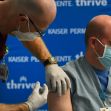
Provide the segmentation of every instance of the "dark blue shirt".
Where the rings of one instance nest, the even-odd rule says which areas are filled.
[[[102,89],[105,93],[108,83],[108,79],[109,71],[107,70],[102,70],[96,69],[94,68],[95,71],[98,77],[101,84]]]

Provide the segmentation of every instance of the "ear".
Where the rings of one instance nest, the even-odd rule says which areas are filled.
[[[22,23],[20,24],[25,23],[29,20],[26,20],[29,18],[27,16],[23,14],[19,14],[19,23]]]
[[[89,46],[93,48],[95,48],[96,42],[96,37],[93,36],[89,38]]]

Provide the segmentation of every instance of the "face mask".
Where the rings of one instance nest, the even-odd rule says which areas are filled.
[[[104,46],[104,50],[103,55],[102,57],[99,56],[98,58],[100,62],[105,68],[105,69],[109,69],[111,66],[111,47],[107,45],[103,45],[100,41],[100,40],[97,39],[99,43],[103,46]]]
[[[37,37],[41,37],[40,36],[38,32],[32,32],[34,33],[30,32],[26,32],[24,33],[19,31],[15,31],[11,33],[13,34],[11,35],[15,35],[20,41],[32,41],[36,39]]]
[[[37,32],[30,32],[29,20],[28,16],[26,16],[27,18],[28,28],[28,32],[21,32],[20,29],[20,24],[17,31],[13,31],[11,34],[15,36],[21,41],[32,41],[36,39],[36,37],[40,37],[40,34]]]

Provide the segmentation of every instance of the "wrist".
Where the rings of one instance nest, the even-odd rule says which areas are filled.
[[[45,67],[48,66],[55,64],[57,64],[57,61],[54,57],[50,57],[44,61],[43,64]]]
[[[25,103],[21,103],[23,104],[19,104],[17,105],[19,110],[22,111],[30,111],[29,106]],[[18,111],[18,110],[17,109],[17,111]]]
[[[31,103],[28,101],[24,103],[28,108],[29,110],[27,111],[33,111],[33,109]]]

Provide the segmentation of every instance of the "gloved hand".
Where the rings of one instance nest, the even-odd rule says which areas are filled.
[[[30,95],[27,102],[25,102],[29,107],[30,111],[33,111],[45,104],[47,102],[48,88],[46,84],[45,83],[43,87],[41,87],[39,82],[37,82],[34,89],[33,90],[32,94]]]
[[[61,67],[60,67],[56,64],[50,64],[52,65],[47,65],[45,68],[46,74],[46,78],[47,84],[49,88],[49,90],[56,92],[58,92],[56,93],[60,96],[64,94],[65,94],[65,93],[69,87],[70,89],[71,87],[71,83],[69,78],[66,74],[62,69]]]

